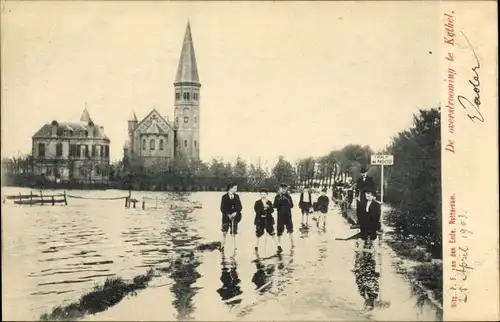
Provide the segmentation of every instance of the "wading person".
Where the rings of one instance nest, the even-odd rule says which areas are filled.
[[[327,190],[325,187],[322,191],[321,195],[318,197],[317,201],[317,205],[319,216],[317,222],[317,226],[319,227],[321,221],[323,224],[323,228],[327,227],[326,226],[326,215],[328,212],[329,205],[329,201],[330,201],[327,195]]]
[[[242,205],[239,197],[236,193],[237,189],[237,184],[233,183],[228,185],[228,192],[223,195],[221,199],[221,203],[220,210],[222,214],[222,225],[221,230],[223,234],[223,238],[221,246],[221,251],[224,251],[226,240],[226,236],[229,229],[233,237],[233,241],[234,249],[236,249],[236,237],[238,229],[238,224],[241,220]]]
[[[291,247],[294,248],[293,233],[293,225],[291,211],[293,207],[293,202],[291,197],[287,192],[287,184],[281,184],[279,188],[278,192],[274,200],[273,207],[277,209],[277,227],[278,243],[280,244],[282,234],[286,228],[287,232],[290,237]]]
[[[360,237],[364,242],[364,248],[370,248],[373,242],[377,237],[381,230],[381,204],[375,200],[374,193],[374,189],[367,189],[365,192],[366,203],[360,211],[358,218],[358,222],[360,230]]]
[[[263,189],[260,192],[261,198],[255,202],[254,208],[255,212],[255,216],[254,223],[256,230],[256,240],[255,251],[258,252],[259,242],[263,235],[267,232],[271,237],[277,248],[277,252],[281,254],[282,249],[278,242],[275,232],[274,227],[274,219],[272,215],[274,211],[272,202],[266,198],[268,195],[267,190]]]
[[[369,190],[375,193],[375,184],[373,178],[369,177],[367,174],[368,171],[366,167],[362,167],[360,171],[362,176],[357,180],[356,185],[357,194],[356,213],[358,218],[363,209],[366,204],[365,192]]]
[[[299,203],[299,207],[301,211],[302,215],[302,219],[301,223],[303,227],[308,225],[308,221],[309,213],[311,212],[312,204],[312,196],[308,186],[305,186],[304,190],[303,191],[300,195]]]

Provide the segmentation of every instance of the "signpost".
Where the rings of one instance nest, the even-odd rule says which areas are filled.
[[[383,203],[384,180],[384,165],[393,165],[394,163],[394,156],[392,155],[371,155],[371,164],[374,165],[380,165],[381,167],[381,203]]]

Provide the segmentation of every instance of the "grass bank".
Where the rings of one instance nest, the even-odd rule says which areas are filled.
[[[115,305],[119,302],[126,296],[130,294],[135,295],[136,291],[146,288],[148,284],[154,276],[154,272],[152,268],[143,275],[139,275],[130,281],[125,281],[119,277],[115,277],[107,278],[103,285],[96,285],[93,290],[83,296],[77,301],[65,306],[58,306],[54,308],[50,314],[43,314],[39,319],[43,321],[66,320],[73,320],[81,318],[88,314],[98,313],[104,311],[110,307]]]

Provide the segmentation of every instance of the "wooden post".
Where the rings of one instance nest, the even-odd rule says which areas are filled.
[[[30,206],[32,206],[32,199],[33,201],[32,191],[30,191]]]
[[[133,208],[136,208],[136,201],[138,201],[134,199],[133,202]]]
[[[142,210],[146,209],[145,208],[145,198],[143,198],[142,203]]]
[[[129,197],[125,197],[125,208],[128,208],[129,202],[128,203]]]
[[[55,204],[54,195],[52,195],[52,204],[54,207]]]
[[[19,200],[21,201],[22,200],[21,191],[19,194]]]
[[[67,200],[66,191],[64,191],[64,200],[66,206],[67,204]]]
[[[40,205],[44,205],[43,201],[43,197],[42,190],[40,190],[40,201],[41,199]]]

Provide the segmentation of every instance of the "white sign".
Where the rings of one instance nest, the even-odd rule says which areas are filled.
[[[394,156],[392,155],[371,155],[371,164],[374,165],[393,165],[394,161]]]

